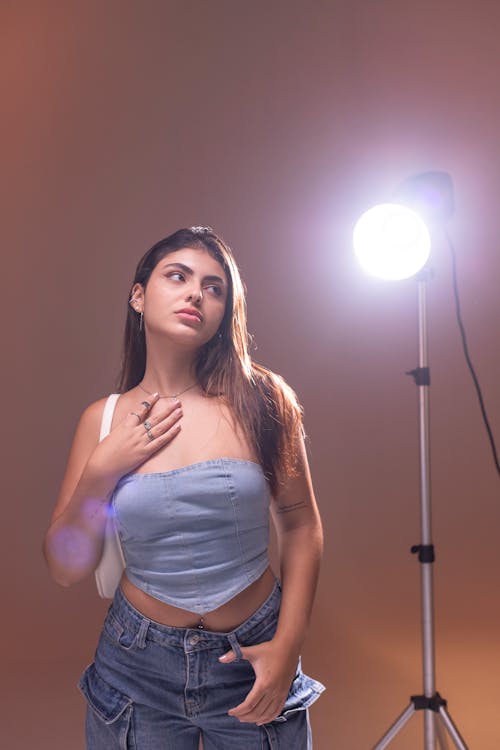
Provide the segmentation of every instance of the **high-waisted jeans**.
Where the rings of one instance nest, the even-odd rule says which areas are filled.
[[[105,620],[93,663],[86,668],[78,684],[87,701],[86,732],[87,750],[197,750],[201,732],[205,750],[311,750],[312,744],[308,708],[325,689],[323,685],[302,672],[300,657],[285,705],[277,719],[263,725],[242,722],[226,713],[245,699],[256,678],[250,662],[241,658],[240,646],[248,646],[271,640],[276,630],[281,598],[281,586],[276,578],[273,590],[261,607],[235,630],[226,633],[167,626],[148,619],[132,606],[118,588]],[[217,659],[231,648],[238,659],[226,664]]]

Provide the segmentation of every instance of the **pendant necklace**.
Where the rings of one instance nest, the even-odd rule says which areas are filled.
[[[179,392],[172,395],[160,395],[159,393],[159,398],[166,398],[174,400],[185,393],[193,388],[197,385],[197,381],[183,390]],[[138,387],[146,393],[147,393],[151,396],[153,393],[147,390],[138,382]]]

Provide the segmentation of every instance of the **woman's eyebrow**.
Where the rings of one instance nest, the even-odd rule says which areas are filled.
[[[188,266],[182,263],[178,262],[174,262],[170,263],[167,263],[162,266],[163,269],[170,267],[176,267],[180,269],[184,272],[189,275],[193,275],[193,270]],[[223,285],[224,285],[224,279],[216,275],[208,275],[203,277],[204,280],[215,281]]]

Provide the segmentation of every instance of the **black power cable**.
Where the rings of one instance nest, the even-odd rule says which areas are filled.
[[[465,330],[461,314],[461,310],[459,297],[457,276],[456,259],[454,246],[450,237],[445,229],[444,231],[450,250],[452,262],[452,273],[453,287],[455,302],[456,315],[461,337],[464,355],[474,383],[483,419],[487,432],[496,469],[500,475],[500,464],[494,438],[487,415],[483,397],[478,379],[469,353]]]

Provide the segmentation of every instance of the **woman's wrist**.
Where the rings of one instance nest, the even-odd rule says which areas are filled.
[[[301,634],[283,632],[278,629],[272,639],[273,644],[287,654],[295,652],[298,656],[300,654],[305,637]]]
[[[120,477],[111,475],[97,463],[89,459],[83,471],[75,492],[94,497],[102,500],[108,502],[114,489]]]

